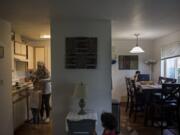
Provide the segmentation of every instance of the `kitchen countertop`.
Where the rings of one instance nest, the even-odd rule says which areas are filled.
[[[21,84],[19,88],[15,88],[15,86],[12,90],[12,95],[14,95],[27,90],[31,88],[33,88],[33,86],[32,82],[26,82],[22,84]]]

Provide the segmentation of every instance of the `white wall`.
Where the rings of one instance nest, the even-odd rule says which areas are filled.
[[[154,79],[155,77],[158,81],[158,76],[159,78],[161,71],[160,73],[161,69],[160,71],[160,65],[161,53],[161,49],[162,47],[167,45],[171,45],[175,44],[175,43],[180,41],[180,31],[176,31],[178,32],[172,33],[170,34],[161,38],[154,40],[153,47],[154,45],[153,50],[153,55],[154,59],[158,60],[158,61],[154,68]]]
[[[13,133],[13,128],[12,109],[12,102],[11,91],[12,91],[11,87],[12,83],[11,84],[12,79],[11,62],[11,25],[7,22],[0,19],[0,46],[3,46],[4,48],[5,53],[4,54],[4,58],[2,59],[0,59],[0,120],[1,124],[0,129],[0,135],[12,135]]]
[[[125,102],[126,100],[127,93],[126,92],[125,77],[133,77],[135,73],[136,70],[119,70],[118,67],[118,55],[132,55],[132,54],[128,52],[135,46],[135,40],[113,40],[112,43],[113,56],[114,54],[117,56],[117,60],[116,64],[113,64],[112,67],[112,77],[113,83],[112,98],[118,100],[122,101],[120,102]],[[152,59],[152,43],[154,43],[150,40],[140,40],[139,43],[140,46],[144,49],[145,53],[142,53],[138,55],[139,57],[139,70],[143,73],[151,74],[150,66],[146,65],[144,62],[145,60]]]
[[[65,118],[67,114],[70,110],[75,110],[79,109],[77,102],[73,103],[72,95],[74,90],[75,84],[81,81],[87,84],[88,90],[87,105],[86,109],[92,110],[98,113],[98,121],[97,130],[98,134],[102,134],[102,128],[100,120],[100,116],[103,111],[111,111],[111,25],[109,21],[95,21],[91,20],[85,21],[59,21],[55,19],[51,19],[51,31],[52,43],[51,41],[52,46],[51,51],[52,49],[52,78],[53,100],[53,131],[54,135],[65,135]],[[81,36],[98,37],[98,60],[97,69],[77,69],[73,70],[69,69],[65,69],[65,37],[76,37]]]

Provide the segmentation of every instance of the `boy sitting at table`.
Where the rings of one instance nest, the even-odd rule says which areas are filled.
[[[136,71],[134,77],[135,82],[139,81],[139,79],[140,71]]]

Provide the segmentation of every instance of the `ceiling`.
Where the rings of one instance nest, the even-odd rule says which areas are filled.
[[[27,37],[34,39],[39,39],[40,34],[50,34],[50,17],[72,18],[75,19],[104,19],[112,21],[112,38],[117,39],[128,39],[135,38],[133,33],[141,33],[140,38],[149,39],[155,39],[169,34],[175,31],[180,30],[180,0],[73,0],[24,0],[20,1],[16,0],[11,1],[9,0],[1,0],[0,9],[0,18],[3,18],[11,22],[14,30],[18,33],[22,34]]]
[[[49,34],[50,32],[50,19],[49,4],[47,0],[1,0],[0,5],[0,18],[2,18],[12,23],[13,31],[15,31],[15,32],[23,35],[31,39],[39,39],[41,33],[42,34]]]

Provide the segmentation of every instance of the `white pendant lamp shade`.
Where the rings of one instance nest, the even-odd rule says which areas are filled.
[[[141,47],[137,46],[133,47],[130,51],[130,53],[143,53],[144,51]]]
[[[136,44],[136,46],[131,49],[130,52],[131,53],[143,53],[144,51],[140,46],[139,48],[138,42],[138,38],[139,34],[133,34],[135,35],[137,39]]]

